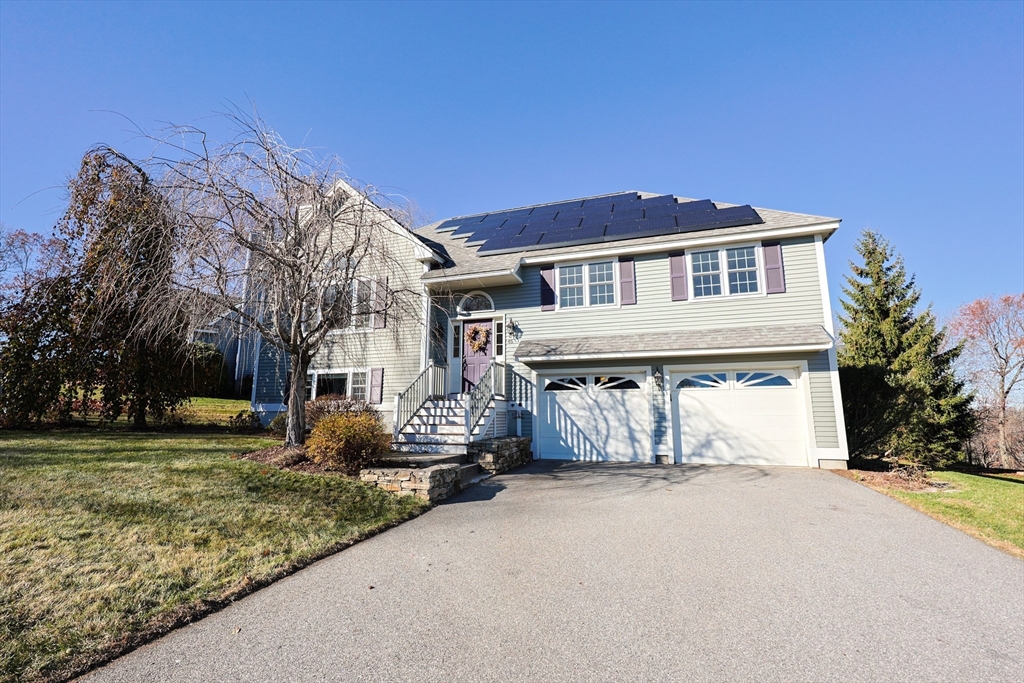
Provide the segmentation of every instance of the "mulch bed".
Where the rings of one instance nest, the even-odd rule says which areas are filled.
[[[340,471],[329,469],[325,464],[319,464],[309,459],[304,446],[281,446],[271,447],[239,455],[239,458],[249,460],[289,471],[316,474],[325,474],[342,475]]]
[[[908,478],[896,472],[886,472],[855,470],[835,470],[835,473],[852,480],[864,483],[873,488],[887,488],[910,492],[935,492],[952,490],[948,483],[935,481],[928,479],[914,479]]]

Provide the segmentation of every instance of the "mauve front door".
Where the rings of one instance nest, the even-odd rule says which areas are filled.
[[[493,344],[491,319],[480,321],[467,321],[462,325],[463,335],[462,344],[463,348],[462,387],[463,392],[467,392],[473,389],[486,370],[491,361]],[[471,336],[475,327],[486,331],[487,343],[479,350],[474,350]]]

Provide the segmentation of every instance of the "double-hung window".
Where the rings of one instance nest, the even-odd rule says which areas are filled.
[[[692,253],[693,282],[694,296],[699,297],[716,296],[722,294],[721,279],[721,273],[719,252],[715,250]]]
[[[372,281],[366,280],[354,280],[345,287],[334,285],[330,286],[324,299],[325,314],[329,309],[337,321],[336,330],[355,329],[369,329],[372,324],[374,285]]]
[[[690,253],[693,293],[694,298],[715,297],[726,295],[755,294],[760,291],[757,246],[743,246],[741,247],[703,250]]]
[[[616,304],[616,294],[615,261],[602,261],[593,263],[558,266],[558,308],[573,308],[591,306],[608,306]]]
[[[353,282],[353,295],[354,299],[353,308],[354,312],[353,321],[353,327],[360,329],[364,329],[370,327],[373,307],[372,303],[373,289],[372,282],[365,280],[358,280]]]
[[[611,305],[615,303],[615,283],[613,262],[607,262],[588,264],[589,288],[589,305]]]
[[[729,294],[748,293],[758,293],[757,261],[755,247],[747,246],[748,247],[731,248],[726,250],[728,271],[729,289]]]
[[[584,291],[584,266],[580,265],[560,266],[558,270],[559,288],[559,303],[561,308],[580,307],[585,306]]]

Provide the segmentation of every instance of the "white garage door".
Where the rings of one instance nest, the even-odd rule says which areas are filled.
[[[673,390],[677,416],[678,453],[684,463],[720,463],[806,466],[808,462],[806,440],[807,416],[796,370],[750,368],[744,370],[712,371],[672,374]]]
[[[651,448],[649,399],[644,388],[645,374],[606,374],[539,377],[540,411],[539,457],[549,459],[632,461],[649,461]]]

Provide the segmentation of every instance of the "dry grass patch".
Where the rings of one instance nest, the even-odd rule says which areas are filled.
[[[396,497],[341,476],[321,476],[281,470],[230,455],[271,446],[269,439],[229,435],[0,432],[0,680],[65,679],[337,549],[426,509],[413,497]]]

